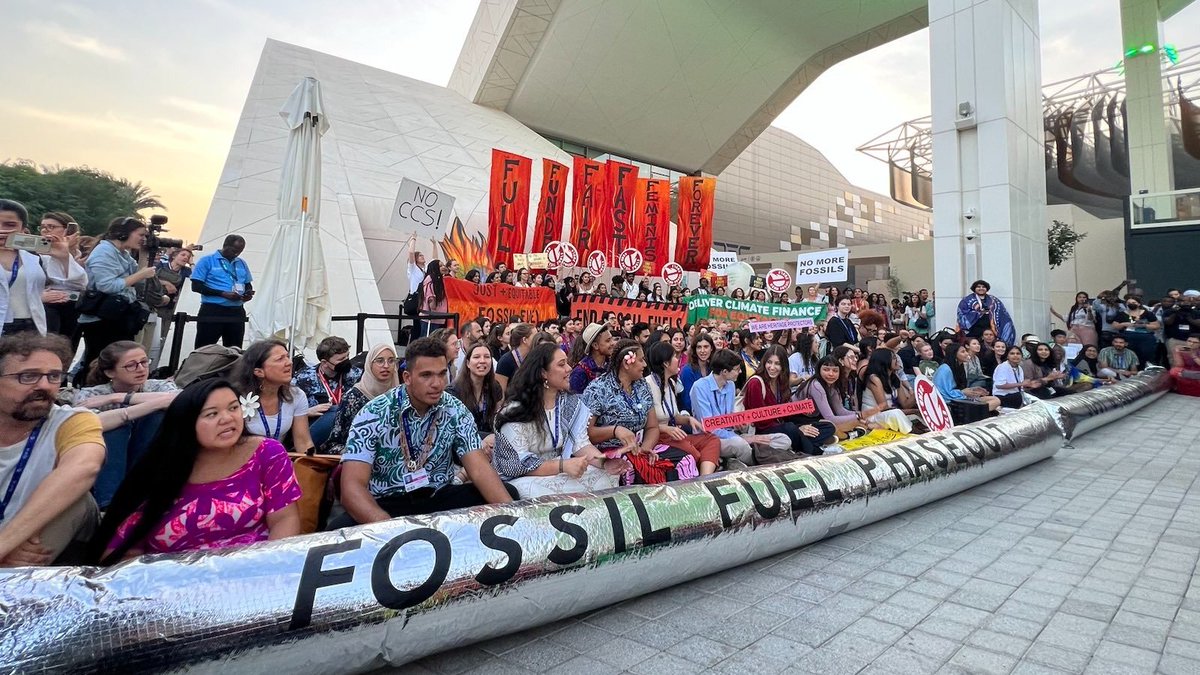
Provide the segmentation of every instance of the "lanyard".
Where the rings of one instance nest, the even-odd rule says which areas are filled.
[[[675,396],[675,392],[673,387],[669,388],[664,386],[656,373],[654,377],[656,384],[659,388],[662,395],[662,401],[664,409],[668,416],[668,422],[669,426],[675,426],[676,406],[672,400]]]
[[[11,289],[15,283],[18,277],[21,264],[20,253],[19,251],[14,251],[14,258],[9,281],[8,282],[8,288]]]
[[[444,409],[440,407],[431,421],[425,440],[421,455],[417,457],[412,456],[410,449],[413,444],[411,440],[408,419],[401,406],[401,394],[398,390],[396,395],[398,408],[402,409],[399,415],[400,419],[401,433],[398,438],[404,458],[406,467],[410,473],[415,472],[427,463],[431,455],[436,438],[437,429],[441,422]]]
[[[522,362],[522,358],[519,352],[519,349],[513,349],[512,353],[516,366],[519,367]]]
[[[279,440],[282,420],[282,400],[279,403],[279,409],[276,415],[276,425],[273,434],[271,431],[268,419],[262,407],[258,407],[258,413],[264,428],[264,434],[269,435],[272,439]]]
[[[343,387],[342,380],[338,380],[336,387],[331,388],[326,379],[321,373],[318,366],[317,373],[318,380],[324,388],[332,405],[339,405],[342,397]]]
[[[7,489],[0,504],[0,522],[4,522],[6,510],[13,496],[31,455],[34,446],[41,432],[44,421],[38,424],[31,432],[15,467]]]
[[[560,396],[556,396],[552,416],[550,412],[545,412],[547,424],[551,434],[552,449],[559,450],[559,439],[561,434],[560,429]]]
[[[218,263],[224,271],[228,274],[235,285],[239,283],[239,280],[236,273],[236,264],[237,260],[236,257],[232,263],[228,262],[225,258],[218,253],[219,260]]]
[[[1015,380],[1015,382],[1019,383],[1023,381],[1023,375],[1018,370],[1017,366],[1010,364],[1010,368],[1012,369]],[[1018,386],[1018,392],[1023,391],[1023,386]]]
[[[849,342],[858,343],[858,335],[853,323],[849,322],[844,318],[839,315],[837,317],[836,316],[847,332],[847,336],[850,338]]]

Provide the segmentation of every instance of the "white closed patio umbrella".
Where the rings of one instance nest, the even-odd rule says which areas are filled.
[[[328,294],[328,280],[319,227],[319,208],[321,193],[321,137],[329,127],[324,111],[319,82],[315,78],[306,77],[297,85],[280,112],[290,130],[280,181],[278,223],[250,312],[251,335],[257,339],[275,337],[288,340],[289,348],[314,346],[331,333],[331,312]]]

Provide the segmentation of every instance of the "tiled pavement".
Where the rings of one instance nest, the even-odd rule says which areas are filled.
[[[966,492],[819,543],[577,617],[418,661],[392,672],[419,673],[675,673],[716,672],[741,673],[1135,673],[1200,674],[1200,580],[1193,579],[1200,554],[1200,405],[1193,399],[1170,395],[1126,419],[1093,432],[1053,458]]]

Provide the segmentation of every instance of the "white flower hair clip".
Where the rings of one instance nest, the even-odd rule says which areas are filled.
[[[260,409],[259,396],[253,393],[239,397],[243,418],[249,419]]]

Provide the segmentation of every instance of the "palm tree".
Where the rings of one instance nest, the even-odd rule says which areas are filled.
[[[160,197],[156,194],[150,188],[139,181],[131,183],[126,179],[120,179],[121,184],[129,191],[135,213],[145,209],[154,209],[167,210]]]

